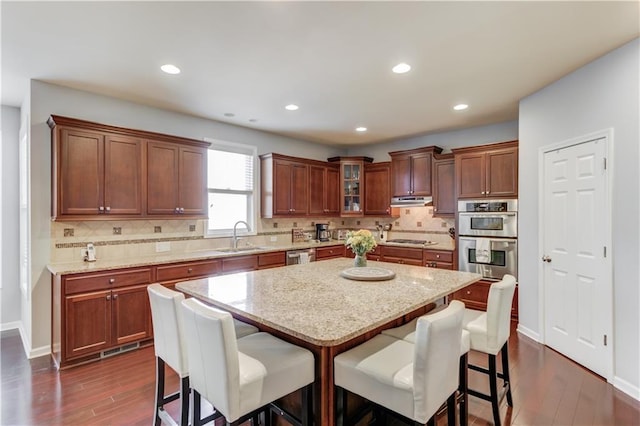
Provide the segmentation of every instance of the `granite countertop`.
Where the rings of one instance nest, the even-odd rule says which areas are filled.
[[[181,282],[177,284],[177,289],[220,308],[319,346],[335,346],[354,338],[435,301],[480,279],[479,274],[373,261],[368,261],[368,267],[377,267],[392,270],[396,274],[395,278],[385,281],[353,281],[340,276],[341,271],[354,265],[351,259],[339,258],[301,265],[292,265],[281,268],[252,271]]]
[[[159,253],[155,255],[132,258],[106,260],[101,258],[94,262],[88,262],[80,261],[48,264],[47,268],[52,274],[58,275],[91,272],[95,272],[134,267],[140,267],[188,261],[194,261],[273,252],[340,245],[344,244],[344,240],[332,240],[325,242],[317,242],[313,241],[298,243],[292,243],[288,245],[243,247],[238,251],[221,251],[229,248],[221,248],[178,253]],[[438,244],[426,246],[406,244],[402,246],[442,250],[454,250],[450,247],[445,247]],[[384,241],[377,244],[386,245]],[[397,246],[397,244],[387,244]]]

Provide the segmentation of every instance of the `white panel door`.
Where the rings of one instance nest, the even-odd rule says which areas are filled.
[[[608,271],[605,248],[609,233],[606,159],[606,140],[602,138],[544,153],[543,224],[543,239],[545,343],[549,346],[606,378],[610,368],[609,345],[612,316],[612,285]]]

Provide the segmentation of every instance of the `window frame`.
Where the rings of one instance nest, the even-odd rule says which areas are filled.
[[[249,223],[251,230],[246,232],[239,232],[238,235],[251,236],[257,235],[258,214],[259,206],[258,191],[259,186],[258,177],[259,173],[258,168],[258,151],[257,146],[208,138],[203,139],[210,144],[208,151],[221,151],[242,154],[251,156],[252,160],[253,175],[252,184],[252,191],[221,189],[216,189],[209,187],[209,164],[207,167],[207,216],[209,209],[209,194],[215,193],[222,194],[252,194],[249,198],[250,202],[246,216],[238,219],[243,220]],[[233,229],[221,229],[209,230],[209,218],[207,217],[204,227],[204,238],[221,238],[233,236]]]

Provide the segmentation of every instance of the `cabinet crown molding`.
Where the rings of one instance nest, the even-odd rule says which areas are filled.
[[[471,152],[489,151],[509,148],[518,147],[519,141],[514,139],[513,141],[509,141],[489,144],[457,148],[450,150],[455,154]]]
[[[422,147],[408,150],[394,151],[387,153],[391,156],[406,155],[410,155],[430,152],[434,154],[440,154],[443,149],[437,146],[430,146],[426,147]]]

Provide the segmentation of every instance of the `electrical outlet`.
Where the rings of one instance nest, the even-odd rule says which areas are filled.
[[[168,241],[164,241],[166,242],[156,242],[156,252],[166,252],[170,251],[170,242]]]
[[[81,248],[80,251],[80,256],[83,260],[84,259],[87,257],[87,249],[85,248]]]
[[[277,240],[277,236],[271,236],[270,238],[270,242],[276,242]]]

